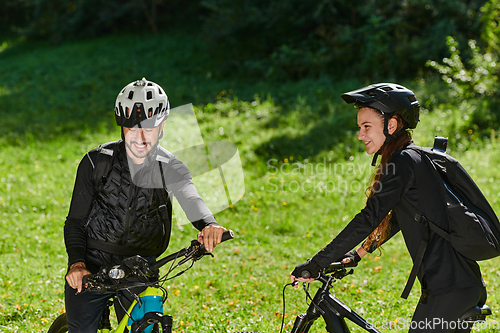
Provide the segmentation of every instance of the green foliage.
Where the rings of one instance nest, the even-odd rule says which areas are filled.
[[[200,24],[199,18],[202,10],[196,1],[188,2],[177,0],[70,0],[13,0],[0,3],[1,12],[5,13],[5,19],[2,24],[6,29],[31,38],[40,38],[47,39],[55,43],[77,38],[88,38],[122,32],[142,32],[157,33],[162,30],[170,30],[182,24],[184,30],[194,31]]]
[[[481,33],[482,40],[486,42],[487,46],[487,52],[495,52],[496,54],[500,53],[500,27],[499,23],[500,13],[500,2],[497,0],[489,0],[481,7],[481,11],[482,15],[481,19],[482,27],[482,35]]]
[[[298,79],[310,76],[328,75],[340,78],[358,77],[372,81],[383,81],[395,78],[412,79],[426,71],[424,64],[427,59],[439,59],[445,55],[446,49],[444,43],[446,36],[453,35],[461,44],[467,40],[480,38],[480,19],[495,16],[494,4],[479,11],[485,0],[411,0],[405,1],[391,0],[382,2],[369,0],[360,5],[340,0],[318,0],[314,1],[286,0],[257,1],[203,0],[192,1],[166,0],[11,0],[0,3],[1,26],[4,31],[31,38],[39,38],[56,43],[71,40],[123,33],[164,33],[176,30],[197,34],[203,29],[212,55],[221,64],[211,74],[234,75],[272,78],[276,80]],[[482,33],[487,42],[497,38],[493,24],[489,33]]]
[[[461,115],[462,119],[453,129],[458,132],[458,136],[466,134],[474,136],[487,137],[494,134],[494,130],[500,126],[500,112],[498,108],[500,100],[498,85],[498,77],[500,70],[498,63],[500,54],[498,46],[498,37],[494,36],[498,29],[498,13],[500,9],[500,2],[494,0],[488,2],[481,8],[483,28],[483,36],[488,37],[486,51],[481,51],[475,40],[469,40],[468,45],[469,57],[463,57],[459,50],[459,43],[452,37],[448,37],[447,42],[450,56],[443,59],[443,64],[433,61],[429,61],[425,64],[439,72],[443,81],[450,87],[450,94],[440,108],[450,109]]]
[[[460,56],[459,45],[452,37],[448,37],[447,42],[451,57],[442,59],[444,64],[437,63],[434,61],[427,61],[427,65],[437,70],[442,76],[443,81],[449,84],[452,89],[452,96],[467,99],[473,99],[477,97],[484,99],[494,96],[498,79],[497,55],[493,53],[482,53],[474,40],[469,40],[468,45],[472,55],[471,59],[465,64]]]
[[[443,44],[447,35],[454,34],[459,40],[479,37],[478,10],[485,1],[446,1],[440,0],[380,1],[367,1],[361,5],[338,0],[329,0],[306,2],[298,0],[282,1],[254,1],[206,0],[201,3],[211,11],[205,21],[205,31],[218,53],[221,49],[228,55],[230,70],[239,69],[245,73],[279,79],[288,78],[299,78],[309,75],[328,73],[338,77],[358,76],[377,81],[393,77],[412,78],[420,74],[427,59],[441,57],[447,51]]]

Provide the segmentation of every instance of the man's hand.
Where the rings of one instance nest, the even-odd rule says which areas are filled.
[[[296,281],[309,283],[319,276],[321,269],[317,264],[310,259],[304,263],[297,265],[294,270],[291,274],[290,278],[292,283]],[[303,278],[301,273],[305,271],[308,271],[311,277],[307,278]],[[295,287],[298,288],[298,284],[295,284]]]
[[[199,233],[198,232],[197,239],[200,243],[205,245],[205,249],[209,252],[213,252],[214,247],[220,243],[222,238],[222,235],[227,229],[219,225],[210,225],[206,227]]]
[[[81,262],[79,262],[72,265],[71,266],[69,271],[66,276],[66,279],[70,287],[77,290],[79,294],[82,290],[82,280],[85,275],[88,275],[92,273],[86,269],[85,263]]]

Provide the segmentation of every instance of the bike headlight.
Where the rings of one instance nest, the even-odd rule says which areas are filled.
[[[111,279],[121,279],[125,277],[125,271],[118,265],[113,267],[109,270],[108,275]]]

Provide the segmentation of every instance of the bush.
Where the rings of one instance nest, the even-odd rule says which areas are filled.
[[[446,51],[444,43],[447,35],[454,34],[459,41],[479,37],[480,28],[478,11],[484,1],[443,0],[369,1],[360,6],[351,2],[336,0],[307,2],[299,0],[284,1],[280,0],[263,1],[247,0],[235,2],[228,0],[206,0],[201,3],[209,10],[210,14],[205,20],[204,29],[215,50],[227,54],[228,70],[238,69],[257,76],[273,77],[278,79],[293,78],[330,73],[337,77],[359,76],[374,81],[392,77],[413,78],[421,73],[427,59],[443,57]]]
[[[441,106],[459,114],[462,119],[455,131],[470,136],[489,137],[494,129],[500,125],[500,113],[499,109],[500,99],[500,91],[498,87],[498,77],[500,70],[498,64],[500,53],[500,49],[497,43],[498,39],[495,33],[499,32],[497,17],[500,10],[500,1],[492,0],[484,5],[481,9],[483,16],[482,22],[483,26],[482,31],[482,36],[489,36],[486,45],[486,51],[482,51],[477,45],[476,40],[469,40],[467,50],[470,55],[469,59],[462,56],[459,50],[459,43],[452,37],[448,37],[447,43],[450,56],[443,59],[443,63],[428,60],[427,65],[440,73],[442,80],[451,88],[447,101]]]
[[[199,27],[202,9],[197,2],[187,2],[179,0],[80,0],[76,1],[56,0],[13,0],[0,5],[0,11],[4,14],[3,27],[9,30],[31,38],[42,38],[57,43],[70,39],[79,38],[89,38],[119,32],[149,32],[156,33],[160,30],[167,30],[182,25],[184,30],[192,30]]]

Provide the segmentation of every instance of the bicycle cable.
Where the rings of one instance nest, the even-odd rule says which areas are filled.
[[[173,279],[181,275],[193,267],[194,263],[194,261],[192,261],[190,266],[187,268],[181,271],[175,275],[171,277],[168,277],[168,275],[176,268],[180,266],[178,265],[174,267],[166,273],[164,277],[159,280],[159,283],[165,283],[165,282]]]
[[[128,317],[129,318],[131,318],[131,314],[128,311],[123,304],[121,300],[121,297],[117,294],[112,298],[116,299],[116,300],[124,312]]]
[[[182,271],[173,277],[169,278],[168,277],[169,274],[178,267],[181,266],[177,263],[176,265],[176,260],[179,258],[178,253],[177,255],[172,261],[168,270],[162,277],[158,279],[158,284],[161,285],[165,283],[165,282],[178,276],[185,272],[187,269],[183,271]],[[190,266],[188,269],[191,268]],[[159,274],[160,276],[162,275],[160,274]],[[193,265],[192,263],[191,266]]]
[[[307,299],[309,299],[311,303],[312,304],[313,304],[317,311],[318,311],[322,314],[326,313],[314,302],[314,301],[309,293],[309,286],[310,284],[308,283],[306,288],[305,283],[304,286],[304,290],[306,294],[306,302],[307,304]]]
[[[282,296],[283,298],[283,307],[282,320],[280,332],[281,333],[283,332],[284,324],[285,315],[286,311],[285,296],[285,291],[286,287],[291,286],[293,286],[293,283],[287,283],[283,288]]]

